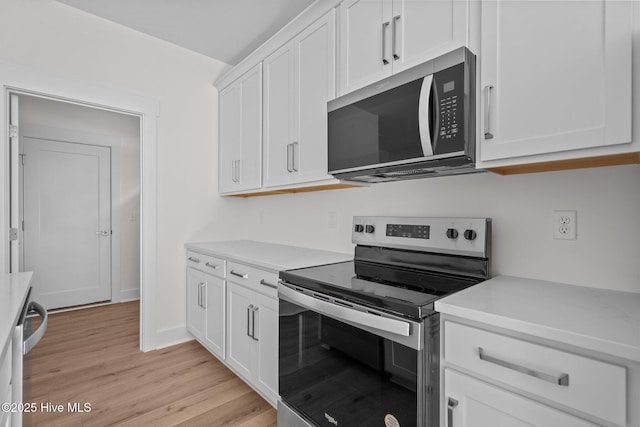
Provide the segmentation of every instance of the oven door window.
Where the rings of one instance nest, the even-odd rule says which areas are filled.
[[[418,351],[280,299],[279,331],[279,389],[281,397],[288,405],[320,426],[362,426],[385,425],[385,418],[394,417],[400,426],[417,426],[417,405]]]

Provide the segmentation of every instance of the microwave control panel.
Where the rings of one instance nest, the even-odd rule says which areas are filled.
[[[436,95],[434,98],[434,107],[437,115],[436,122],[437,120],[434,148],[435,154],[442,154],[464,150],[465,139],[464,125],[464,112],[465,108],[464,97],[465,84],[464,71],[464,64],[459,64],[450,68],[437,72],[434,76],[434,90]]]

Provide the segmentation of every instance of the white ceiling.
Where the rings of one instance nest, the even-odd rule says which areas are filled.
[[[216,59],[231,65],[235,65],[311,4],[315,0],[76,0],[57,0],[60,2],[180,46]]]

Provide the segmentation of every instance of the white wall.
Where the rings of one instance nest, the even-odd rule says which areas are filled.
[[[242,206],[248,227],[246,236],[253,239],[346,252],[352,251],[350,228],[353,215],[452,216],[479,216],[493,218],[493,274],[504,274],[640,293],[640,166],[632,165],[512,176],[502,176],[489,173],[380,184],[364,188],[261,197],[244,200]],[[577,210],[578,239],[574,241],[554,240],[552,232],[552,214],[553,210]],[[329,228],[327,212],[337,212],[338,226],[334,229]],[[258,223],[263,210],[263,224]]]
[[[21,128],[26,124],[70,130],[117,137],[122,142],[118,152],[120,158],[112,160],[120,162],[119,176],[112,176],[113,185],[119,187],[117,200],[112,200],[113,224],[118,226],[114,229],[113,244],[119,244],[119,258],[113,260],[115,270],[119,271],[119,276],[112,279],[114,293],[113,300],[118,301],[138,298],[140,289],[140,208],[140,123],[139,117],[84,107],[68,103],[29,96],[21,95],[19,104]]]
[[[184,242],[196,235],[198,230],[219,216],[216,212],[220,206],[224,209],[235,202],[216,198],[217,130],[217,94],[211,83],[229,66],[222,63],[85,13],[51,0],[0,0],[3,22],[0,26],[0,60],[36,67],[66,78],[119,89],[158,100],[160,107],[158,126],[158,203],[157,283],[153,284],[156,297],[155,312],[160,345],[184,334],[185,314],[185,287]],[[223,239],[235,237],[234,229],[224,228],[215,236]]]

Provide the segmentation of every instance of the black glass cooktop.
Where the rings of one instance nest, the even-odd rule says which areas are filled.
[[[433,314],[433,303],[439,298],[478,283],[480,279],[453,276],[407,268],[384,266],[373,263],[350,261],[304,268],[280,272],[280,278],[290,284],[322,293],[358,304],[399,315],[418,319]]]

